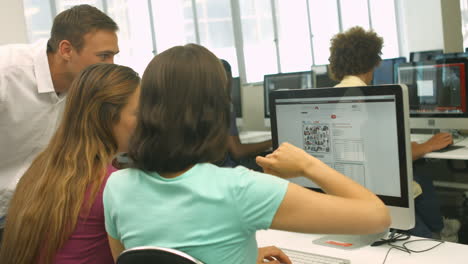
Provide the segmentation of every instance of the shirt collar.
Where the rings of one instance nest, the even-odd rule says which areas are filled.
[[[34,56],[34,67],[35,75],[37,83],[38,91],[40,93],[46,93],[55,92],[52,80],[48,59],[47,54],[47,40],[41,40],[36,42],[33,46],[35,51]]]
[[[348,75],[343,78],[342,83],[351,84],[354,86],[367,86],[367,85],[362,79],[357,76],[352,75]]]

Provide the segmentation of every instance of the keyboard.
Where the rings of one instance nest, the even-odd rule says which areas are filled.
[[[440,152],[438,153],[450,151],[462,148],[466,147],[465,146],[453,145],[448,145],[448,146],[442,149],[433,151],[434,152]]]
[[[323,255],[312,253],[298,251],[287,249],[282,249],[284,248],[280,249],[289,257],[293,264],[350,264],[351,262],[350,260],[346,259],[338,258],[330,256]]]

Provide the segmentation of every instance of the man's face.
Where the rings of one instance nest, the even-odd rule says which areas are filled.
[[[97,31],[91,32],[84,35],[84,44],[82,48],[79,52],[73,52],[70,62],[69,66],[74,78],[81,70],[82,70],[88,66],[97,63],[114,63],[114,56],[119,52],[117,35],[115,32],[103,30],[99,30]]]

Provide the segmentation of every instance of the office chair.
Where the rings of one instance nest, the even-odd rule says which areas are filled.
[[[122,252],[119,256],[117,260],[116,264],[204,264],[204,263],[185,253],[177,250],[173,249],[159,247],[147,246],[142,247],[136,247],[128,249]]]

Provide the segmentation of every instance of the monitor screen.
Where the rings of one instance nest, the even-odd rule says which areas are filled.
[[[468,129],[468,120],[461,122],[461,118],[468,118],[467,107],[466,84],[466,58],[458,58],[438,61],[432,61],[416,63],[406,63],[398,65],[397,74],[398,83],[403,83],[408,86],[410,107],[411,123],[411,128],[420,129]]]
[[[321,160],[331,167],[349,177],[377,194],[392,211],[392,227],[399,229],[410,229],[414,224],[414,214],[412,194],[409,187],[412,180],[412,171],[408,124],[408,108],[406,90],[399,85],[384,85],[360,87],[311,89],[300,91],[279,91],[271,93],[272,107],[272,115],[271,120],[273,144],[274,148],[285,141],[304,149],[308,153]],[[308,188],[315,189],[319,188],[315,183],[304,177],[292,178],[291,181]]]
[[[437,55],[439,55],[443,54],[443,50],[441,49],[437,50],[432,50],[424,51],[410,52],[410,62],[420,62],[425,61],[434,60]]]
[[[312,71],[305,71],[301,72],[284,73],[276,74],[264,75],[264,84],[263,82],[264,90],[264,110],[265,118],[270,118],[269,105],[269,92],[282,89],[301,89],[312,88]]]
[[[232,79],[231,96],[231,100],[236,114],[236,118],[242,118],[242,112],[241,93],[241,89],[240,78],[238,77]]]
[[[375,67],[373,78],[373,85],[390,84],[394,84],[396,83],[394,75],[395,75],[395,66],[400,63],[405,63],[407,58],[403,57],[398,57],[400,58],[396,58],[386,59],[382,60],[380,64],[376,69]]]
[[[312,65],[312,70],[314,77],[313,87],[316,88],[333,87],[339,83],[339,82],[332,79],[331,78],[328,71],[328,65],[314,65],[313,67]]]

